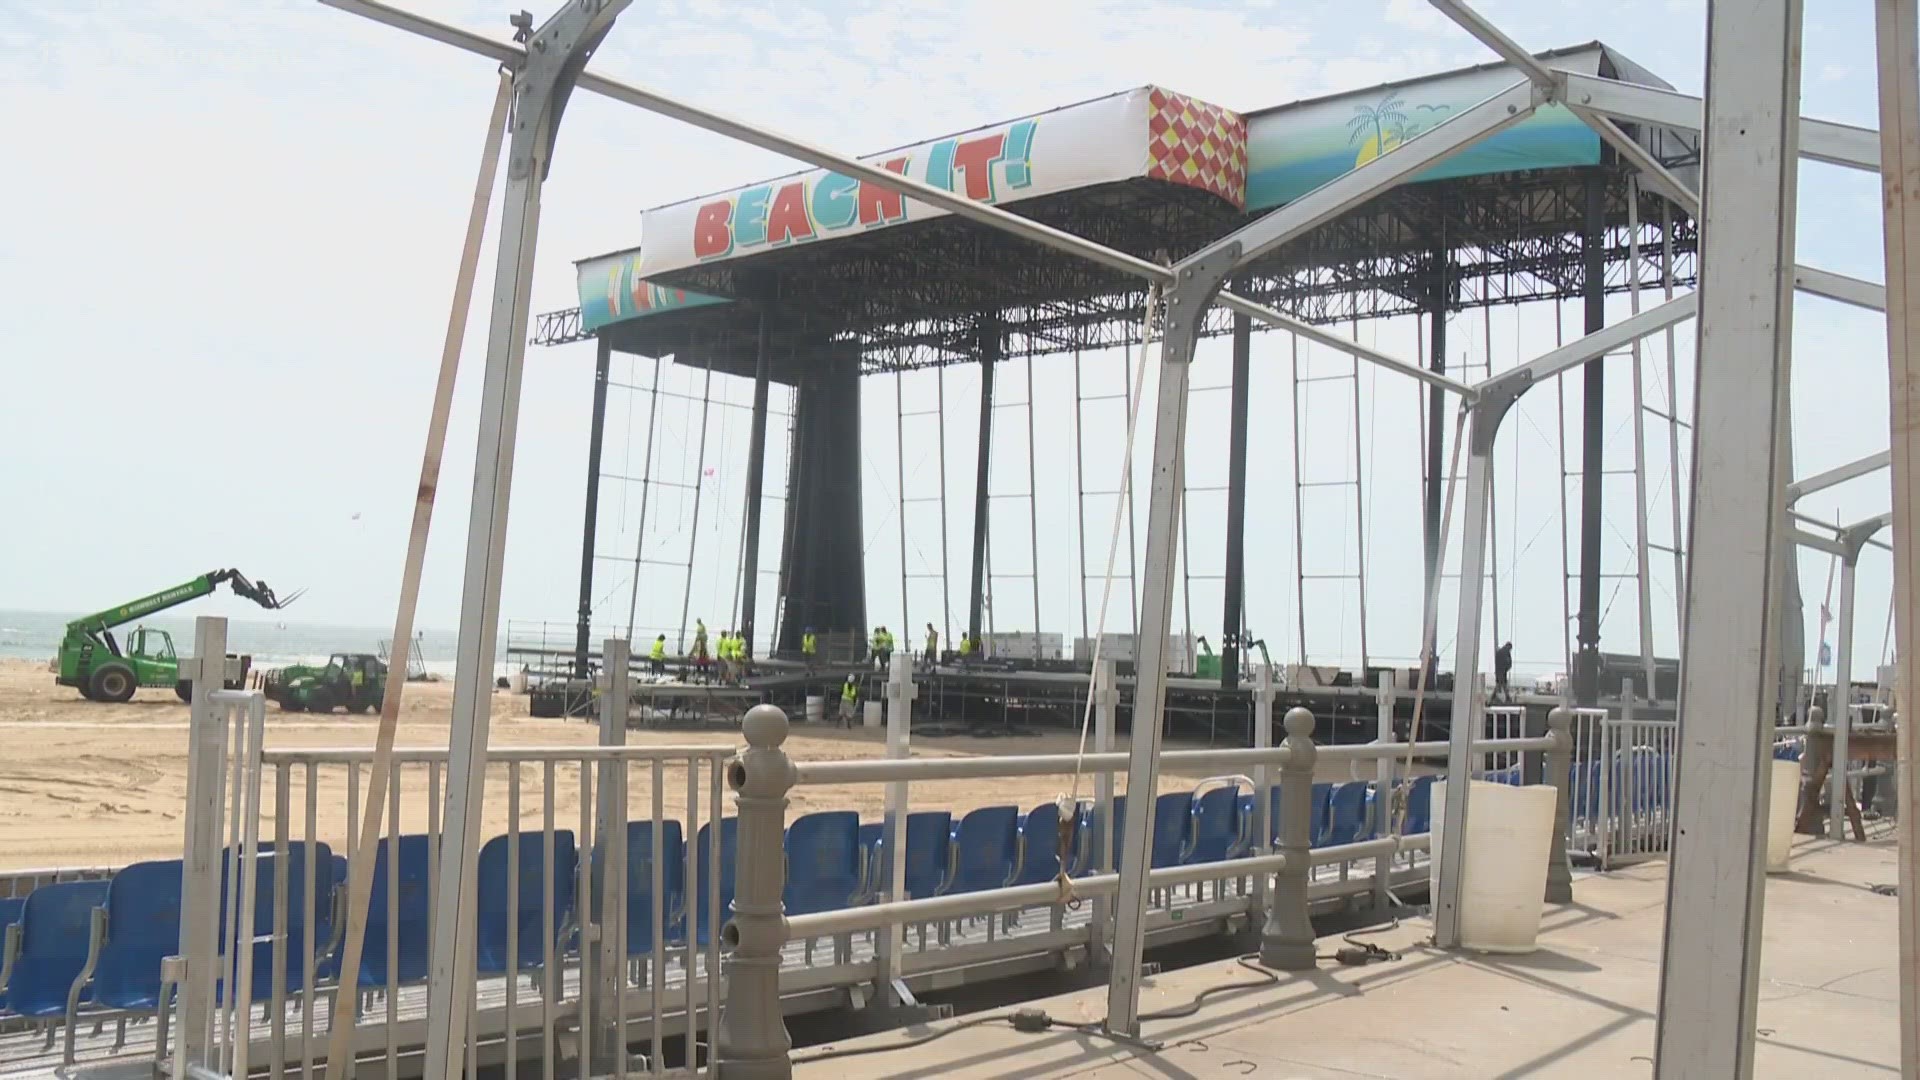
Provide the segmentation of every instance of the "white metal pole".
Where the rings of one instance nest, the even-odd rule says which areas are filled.
[[[474,985],[474,915],[498,613],[523,364],[542,188],[565,95],[579,61],[591,50],[630,0],[601,0],[594,4],[569,4],[540,27],[515,81],[507,177],[481,399],[451,721],[442,868],[435,886],[425,1076],[452,1077],[461,1070]]]
[[[1675,812],[1658,1019],[1656,1073],[1662,1080],[1751,1077],[1764,890],[1763,874],[1771,731],[1778,689],[1777,654],[1769,611],[1781,601],[1775,566],[1784,495],[1778,428],[1790,370],[1802,10],[1799,0],[1720,1],[1709,5],[1695,423],[1690,550],[1714,553],[1688,569]]]
[[[1920,350],[1914,345],[1916,301],[1920,301],[1920,44],[1916,0],[1876,0],[1876,20],[1891,423],[1893,591],[1898,705],[1911,711],[1917,699],[1913,665],[1908,662],[1916,632],[1915,581],[1920,565],[1913,495],[1920,459],[1920,374]],[[1920,856],[1915,819],[1920,813],[1920,764],[1911,723],[1897,723],[1899,988],[1902,1076],[1920,1077]]]
[[[1635,504],[1634,511],[1637,600],[1640,651],[1646,701],[1657,700],[1656,694],[1650,566],[1643,368],[1642,341],[1636,337],[1631,346],[1632,418]],[[1639,184],[1636,178],[1628,177],[1629,290],[1631,314],[1640,315],[1641,241],[1641,223],[1638,210]]]
[[[1442,948],[1460,947],[1466,826],[1474,764],[1473,746],[1483,717],[1481,696],[1473,691],[1477,671],[1492,462],[1492,425],[1476,414],[1466,434],[1470,442],[1465,474],[1465,503],[1455,645],[1455,689],[1453,695],[1444,823],[1433,910],[1435,944]]]
[[[1831,756],[1829,826],[1828,839],[1838,843],[1847,839],[1845,808],[1850,800],[1847,767],[1849,760],[1848,742],[1852,719],[1850,696],[1857,557],[1858,549],[1850,546],[1849,552],[1841,556],[1839,605],[1833,691],[1828,703],[1828,715],[1832,735]]]

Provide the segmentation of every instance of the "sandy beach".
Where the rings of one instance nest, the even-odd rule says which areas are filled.
[[[73,689],[57,686],[44,664],[0,659],[0,738],[9,749],[0,755],[0,870],[120,865],[146,858],[177,858],[182,846],[189,711],[170,690],[142,690],[128,704],[89,703]],[[1029,807],[1067,792],[1070,777],[926,782],[913,785],[912,804],[918,808],[964,809],[1006,803]],[[282,713],[268,704],[267,749],[371,747],[378,717],[333,713],[330,718]],[[584,722],[530,718],[525,697],[501,692],[494,697],[491,746],[582,746],[597,743],[596,727]],[[406,688],[397,746],[445,749],[451,702],[449,683],[414,683]],[[1010,739],[915,738],[915,756],[1072,753],[1077,738],[1066,732]],[[797,724],[786,748],[795,758],[819,760],[883,756],[880,732],[811,729]],[[348,769],[333,764],[316,770],[316,798],[319,838],[342,846],[347,835]],[[794,791],[789,816],[824,809],[853,809],[877,819],[885,802],[881,784],[802,789]],[[421,832],[430,823],[427,768],[407,766],[401,780],[400,829]],[[737,734],[717,727],[707,731],[630,731],[633,744],[740,746]],[[555,827],[579,827],[579,766],[562,764],[555,769]],[[510,770],[497,764],[489,768],[485,817],[487,836],[504,831],[512,785]],[[544,809],[542,767],[525,764],[519,777],[522,827],[540,828]],[[650,814],[653,794],[647,769],[635,767],[629,781],[630,806],[636,819]],[[669,817],[686,818],[685,769],[662,784]],[[292,836],[300,836],[307,798],[302,765],[291,773]],[[263,839],[273,836],[272,778],[264,795]],[[1189,789],[1198,776],[1162,775],[1162,790]],[[1091,794],[1092,778],[1081,779],[1081,795]]]

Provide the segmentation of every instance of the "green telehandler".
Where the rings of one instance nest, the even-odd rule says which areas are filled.
[[[269,609],[283,609],[302,594],[278,598],[265,581],[253,582],[235,569],[217,569],[167,589],[68,623],[59,650],[56,684],[77,688],[87,700],[115,703],[128,701],[139,687],[172,687],[182,700],[191,700],[191,682],[180,678],[174,642],[165,630],[139,626],[128,635],[126,649],[115,639],[113,628],[211,594],[224,581],[234,593]],[[241,657],[243,682],[248,658]]]
[[[388,667],[378,656],[361,653],[333,654],[325,666],[295,665],[266,673],[262,688],[268,698],[275,701],[283,711],[328,713],[338,706],[350,712],[365,713],[380,706],[384,695]]]

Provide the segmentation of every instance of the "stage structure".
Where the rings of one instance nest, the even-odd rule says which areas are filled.
[[[1751,1075],[1770,718],[1775,715],[1790,452],[1785,424],[1795,289],[1886,310],[1893,400],[1894,546],[1901,639],[1913,629],[1908,498],[1916,439],[1905,311],[1920,282],[1904,260],[1915,242],[1920,168],[1920,28],[1913,0],[1880,0],[1878,33],[1882,123],[1878,149],[1862,153],[1861,138],[1799,117],[1800,3],[1784,0],[1710,7],[1705,102],[1549,67],[1456,0],[1431,1],[1505,60],[1519,78],[1401,145],[1323,183],[1276,211],[1202,244],[1170,265],[991,206],[971,193],[841,155],[583,69],[626,0],[579,0],[509,47],[364,0],[332,1],[509,65],[516,99],[500,261],[503,272],[493,311],[450,752],[445,842],[468,854],[438,880],[425,1070],[435,1076],[460,1072],[473,945],[474,861],[490,715],[483,692],[492,654],[531,263],[542,187],[564,98],[575,85],[794,157],[847,177],[1150,283],[1166,310],[1153,437],[1137,695],[1146,712],[1129,749],[1129,789],[1156,789],[1191,364],[1215,304],[1328,344],[1341,339],[1238,292],[1243,273],[1322,226],[1554,107],[1566,107],[1683,214],[1699,214],[1710,278],[1691,291],[1473,385],[1352,345],[1366,359],[1459,394],[1459,424],[1469,434],[1457,636],[1463,656],[1476,655],[1480,633],[1494,436],[1516,400],[1533,386],[1698,316],[1698,395],[1692,541],[1715,556],[1687,567],[1684,708],[1656,1069],[1661,1077]],[[1845,153],[1829,159],[1883,175],[1888,278],[1885,288],[1795,265],[1795,178],[1802,153],[1819,158],[1829,147]],[[713,1055],[721,1076],[790,1076],[786,1037],[778,1021],[777,954],[742,917]],[[1138,1038],[1138,995],[1154,799],[1128,804],[1105,1030]],[[1904,1065],[1920,1060],[1912,828],[1916,797],[1911,741],[1901,727],[1901,1022]],[[1458,947],[1469,783],[1449,785],[1434,918],[1437,945]],[[1697,180],[1671,168],[1621,124],[1625,121],[1704,129],[1705,167]],[[1466,780],[1483,703],[1470,693],[1450,736],[1450,776]],[[859,359],[828,354],[826,379],[858,378]],[[1429,590],[1437,593],[1447,529],[1436,530]],[[1039,264],[1026,249],[1005,265],[1018,277]],[[703,245],[720,259],[739,238],[708,236]],[[1004,323],[993,319],[985,338],[1003,344]],[[733,205],[706,218],[710,228],[737,212]],[[741,807],[763,796],[748,782]],[[752,775],[751,754],[734,765]]]
[[[1071,355],[1073,366],[1081,637],[1104,566],[1088,565],[1087,500],[1117,498],[1104,469],[1087,467],[1080,439],[1085,404],[1102,397],[1081,392],[1082,354],[1140,343],[1147,288],[1138,275],[1049,249],[824,168],[645,211],[638,224],[642,245],[582,260],[577,275],[581,307],[538,317],[536,345],[596,339],[603,365],[609,352],[754,383],[749,481],[741,512],[746,536],[778,527],[773,568],[758,562],[764,548],[749,538],[730,619],[762,652],[794,653],[803,627],[857,635],[891,615],[867,611],[861,511],[860,425],[849,420],[861,377],[895,375],[896,440],[912,415],[901,403],[898,372],[941,368],[937,491],[900,492],[902,597],[912,577],[937,575],[944,598],[964,581],[966,602],[903,612],[902,630],[932,621],[950,643],[996,628],[990,599],[1041,628],[1033,467],[1032,365],[1037,357]],[[1306,653],[1309,582],[1325,579],[1358,601],[1361,663],[1368,664],[1366,510],[1358,365],[1379,355],[1359,344],[1358,321],[1418,316],[1423,376],[1486,378],[1492,358],[1449,371],[1448,316],[1493,305],[1582,300],[1586,333],[1604,325],[1606,295],[1656,290],[1663,298],[1695,280],[1693,219],[1657,193],[1641,190],[1633,168],[1580,119],[1554,103],[1236,271],[1233,292],[1307,325],[1293,338],[1296,604],[1301,662]],[[886,152],[862,160],[1155,262],[1171,262],[1386,152],[1509,85],[1517,72],[1502,62],[1241,114],[1152,85]],[[1208,314],[1202,333],[1233,336],[1220,620],[1193,614],[1191,553],[1183,543],[1185,640],[1222,626],[1222,686],[1236,688],[1243,667],[1250,330],[1273,326],[1220,306]],[[1603,387],[1601,364],[1583,372],[1581,453],[1565,470],[1581,493],[1566,624],[1579,627],[1568,669],[1584,702],[1598,697]],[[623,535],[618,547],[596,535],[597,501],[589,497],[582,560],[577,664],[585,669],[592,624],[632,627],[632,611],[595,603],[595,571],[652,588],[691,586],[691,555],[652,559]],[[1669,462],[1680,462],[1680,420],[1640,401],[1640,343],[1632,344],[1640,658],[1653,694],[1644,417],[1649,410],[1668,430]],[[1338,480],[1302,479],[1299,406],[1311,381],[1354,413],[1345,471]],[[972,491],[948,496],[946,462],[946,367],[978,364],[979,436]],[[1441,496],[1447,480],[1446,397],[1429,379],[1420,421],[1423,449],[1423,519],[1426,576],[1438,574]],[[1301,490],[1312,485],[1352,492],[1340,505],[1353,558],[1337,572],[1307,566]],[[794,400],[781,523],[763,525],[767,399],[789,393]],[[1541,54],[1555,69],[1665,90],[1665,83],[1600,42]],[[1697,137],[1656,124],[1628,124],[1634,145],[1691,183]],[[941,525],[937,572],[906,565],[905,499],[938,502]],[[1138,633],[1138,540],[1128,511],[1113,613]],[[1029,475],[1023,491],[989,491],[995,440],[1023,434]],[[1350,367],[1302,375],[1299,337],[1353,356]],[[1026,550],[991,550],[990,517],[1024,517]],[[589,492],[607,471],[599,464],[606,398],[597,392]],[[968,550],[948,551],[948,516],[974,524]],[[1123,407],[1132,410],[1133,356],[1121,378]],[[759,602],[764,574],[777,589],[772,605]],[[1671,538],[1682,536],[1677,479]],[[1674,402],[1670,333],[1665,402]],[[1679,582],[1680,544],[1669,545]]]

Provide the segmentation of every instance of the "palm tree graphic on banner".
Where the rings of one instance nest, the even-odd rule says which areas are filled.
[[[1351,143],[1362,140],[1355,162],[1356,168],[1393,149],[1407,138],[1408,119],[1402,109],[1406,103],[1399,95],[1390,93],[1374,105],[1356,105],[1349,123]]]

